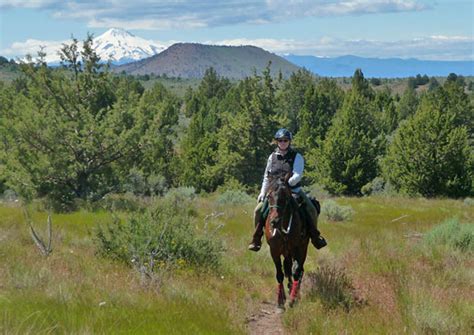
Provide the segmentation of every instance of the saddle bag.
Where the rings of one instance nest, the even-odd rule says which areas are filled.
[[[321,212],[321,206],[319,201],[314,197],[310,197],[311,202],[312,202],[315,207],[317,211],[318,216]]]

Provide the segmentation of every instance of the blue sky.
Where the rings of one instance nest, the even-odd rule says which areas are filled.
[[[414,0],[252,0],[203,1],[191,0],[161,1],[139,0],[132,1],[112,0],[101,1],[13,0],[0,0],[0,55],[12,58],[35,52],[39,45],[54,46],[67,41],[72,34],[82,40],[88,32],[98,36],[110,28],[123,28],[138,36],[165,45],[175,42],[194,42],[231,45],[252,44],[280,54],[288,53],[331,57],[350,54],[359,56],[387,58],[392,57],[438,60],[474,60],[474,4],[472,0],[436,1]]]

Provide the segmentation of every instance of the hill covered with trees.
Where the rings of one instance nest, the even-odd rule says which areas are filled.
[[[271,64],[271,69],[275,76],[281,72],[282,76],[287,77],[292,73],[298,70],[298,67],[281,57],[257,47],[251,46],[216,46],[193,43],[177,43],[157,55],[135,62],[123,65],[114,69],[115,72],[123,72],[134,75],[148,75],[152,74],[171,77],[192,78],[202,78],[208,68],[212,67],[219,76],[236,79],[242,79],[255,73],[261,73],[270,62]]]

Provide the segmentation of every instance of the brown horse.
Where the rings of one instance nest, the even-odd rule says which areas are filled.
[[[269,203],[269,213],[265,223],[265,233],[267,242],[270,247],[270,251],[276,270],[276,278],[278,282],[278,307],[284,307],[286,298],[283,286],[284,275],[288,278],[288,286],[290,297],[290,308],[294,304],[298,296],[300,286],[304,270],[304,263],[306,259],[309,237],[306,231],[305,226],[298,210],[298,205],[292,195],[291,189],[287,182],[287,178],[275,178],[270,182],[270,186],[267,195]],[[281,255],[284,257],[283,265],[284,273],[282,267]]]

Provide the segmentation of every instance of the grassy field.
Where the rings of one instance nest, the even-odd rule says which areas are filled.
[[[251,234],[253,204],[225,207],[217,203],[215,195],[196,199],[198,215],[195,224],[202,231],[216,231],[216,237],[222,240],[225,248],[220,269],[213,271],[202,271],[185,265],[172,271],[163,269],[150,279],[124,264],[97,255],[96,228],[113,220],[112,213],[80,211],[69,214],[53,214],[53,253],[48,257],[41,256],[31,238],[21,210],[16,204],[0,204],[0,334],[244,334],[248,332],[247,319],[265,301],[275,302],[276,287],[273,265],[266,244],[258,254],[245,250]],[[288,334],[399,334],[472,333],[474,329],[474,280],[473,241],[462,242],[458,248],[448,241],[452,231],[439,225],[452,217],[458,220],[451,224],[457,232],[462,227],[473,240],[474,207],[469,201],[437,200],[374,197],[370,198],[336,198],[337,203],[353,207],[353,217],[349,220],[334,223],[322,217],[320,228],[330,245],[320,251],[311,248],[305,268],[306,272],[299,304],[282,314],[283,324]],[[320,290],[325,273],[321,269],[327,269],[336,280],[331,284],[342,292],[342,298],[330,303]],[[46,225],[47,212],[31,211],[35,226],[42,233]]]

